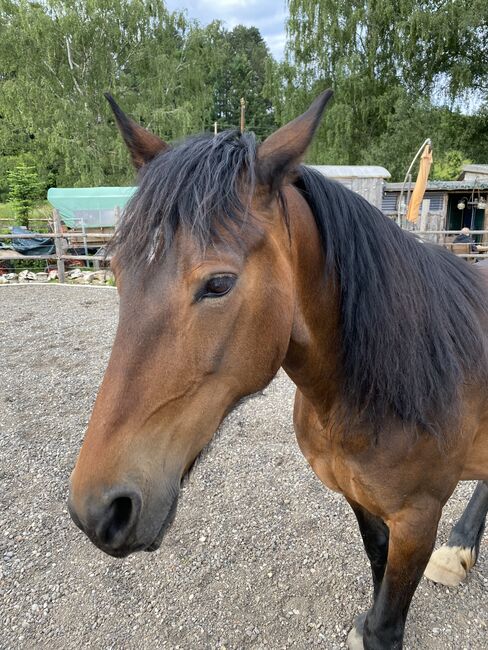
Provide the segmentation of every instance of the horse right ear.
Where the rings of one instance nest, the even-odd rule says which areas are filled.
[[[109,93],[104,94],[110,105],[114,114],[119,129],[126,145],[130,152],[134,166],[138,170],[144,165],[149,162],[161,152],[169,148],[169,145],[157,136],[151,133],[138,124],[124,113]]]
[[[257,153],[257,172],[258,180],[262,185],[267,186],[273,194],[290,176],[296,168],[300,164],[318,126],[326,106],[333,94],[332,90],[326,90],[316,98],[307,111],[279,129],[268,137],[260,146]]]

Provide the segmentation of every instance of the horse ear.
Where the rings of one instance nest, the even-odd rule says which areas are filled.
[[[334,93],[330,89],[325,91],[315,99],[307,111],[279,129],[265,140],[260,146],[257,153],[257,173],[259,182],[269,187],[272,192],[276,191],[290,172],[299,165],[308,147],[319,124],[326,105]]]
[[[151,133],[138,124],[124,113],[109,93],[104,94],[110,105],[114,114],[118,127],[127,146],[131,154],[133,163],[137,170],[152,160],[155,156],[170,147],[169,145],[157,136]]]

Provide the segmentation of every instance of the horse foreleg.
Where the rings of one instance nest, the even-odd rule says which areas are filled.
[[[481,539],[485,527],[485,523],[488,510],[488,481],[479,481],[469,502],[463,514],[452,530],[448,542],[433,553],[425,571],[425,576],[431,580],[451,587],[459,585],[477,561]]]
[[[375,600],[380,587],[386,566],[388,551],[389,532],[388,528],[382,519],[372,514],[354,501],[347,499],[352,508],[356,516],[358,522],[366,553],[370,561],[373,580],[374,598]]]
[[[376,600],[383,578],[387,562],[388,550],[389,532],[388,528],[382,519],[372,514],[357,503],[349,499],[347,499],[355,514],[358,522],[366,553],[369,559],[372,571],[373,585],[373,600]],[[367,613],[358,616],[354,622],[354,626],[348,636],[348,645],[351,650],[361,650],[363,647],[362,638],[364,623]]]
[[[430,500],[396,514],[388,520],[389,533],[388,556],[385,570],[372,607],[365,616],[359,618],[348,638],[349,647],[355,650],[361,648],[359,635],[360,627],[364,620],[362,643],[365,650],[400,650],[402,646],[405,623],[411,600],[430,556],[435,542],[437,527],[442,507],[440,503]]]

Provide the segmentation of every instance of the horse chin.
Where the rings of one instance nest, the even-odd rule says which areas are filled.
[[[167,515],[163,522],[161,527],[153,542],[143,549],[147,552],[153,552],[158,550],[166,533],[171,527],[175,519],[177,510],[178,498],[176,496]]]

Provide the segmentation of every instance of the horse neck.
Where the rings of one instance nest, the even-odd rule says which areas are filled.
[[[333,403],[338,397],[338,378],[340,370],[340,352],[341,346],[338,290],[333,277],[326,277],[324,254],[314,217],[307,203],[294,187],[288,187],[285,192],[289,213],[291,237],[291,253],[295,282],[295,314],[289,347],[283,365],[284,369],[300,390],[310,401],[315,402],[323,407]]]

